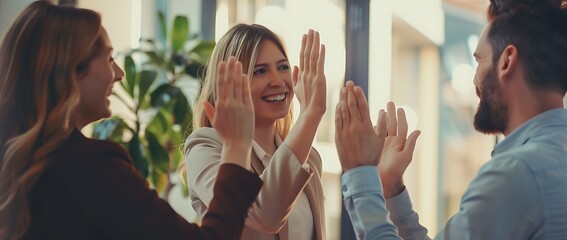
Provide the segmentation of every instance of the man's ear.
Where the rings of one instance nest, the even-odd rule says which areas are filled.
[[[505,47],[505,48],[502,52],[498,61],[497,69],[499,79],[504,81],[510,78],[519,63],[518,54],[517,48],[513,45],[509,45]]]

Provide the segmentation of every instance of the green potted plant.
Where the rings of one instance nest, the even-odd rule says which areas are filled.
[[[120,88],[112,94],[124,105],[127,110],[118,112],[113,117],[94,124],[93,137],[100,139],[105,139],[121,143],[129,153],[136,167],[144,177],[146,177],[162,198],[168,200],[169,194],[175,183],[173,177],[177,177],[176,171],[179,164],[183,159],[181,148],[184,140],[192,131],[192,112],[190,103],[197,96],[192,96],[183,86],[185,81],[198,81],[200,73],[214,46],[214,41],[204,41],[197,35],[190,35],[190,26],[188,16],[176,15],[168,32],[164,13],[158,13],[161,32],[166,42],[160,42],[153,39],[141,39],[139,48],[129,50],[122,54],[124,61],[125,80],[120,82]],[[184,187],[186,197],[188,193]]]

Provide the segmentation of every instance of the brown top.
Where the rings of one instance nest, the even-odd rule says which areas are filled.
[[[214,197],[208,212],[200,226],[189,223],[175,212],[156,192],[150,189],[146,180],[138,173],[124,149],[115,143],[85,138],[79,131],[74,131],[67,142],[51,155],[55,162],[44,171],[30,194],[31,226],[23,239],[239,239],[247,212],[260,190],[262,183],[258,176],[234,164],[225,164],[220,168],[214,189]]]

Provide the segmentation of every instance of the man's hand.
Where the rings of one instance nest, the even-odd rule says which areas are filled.
[[[380,160],[386,132],[386,123],[385,114],[379,116],[377,128],[373,129],[369,113],[368,104],[361,88],[357,86],[355,87],[353,81],[348,81],[346,85],[341,91],[340,99],[336,108],[335,127],[336,125],[335,139],[336,147],[343,172],[359,166],[368,165],[372,165],[376,166]]]
[[[387,199],[395,196],[402,192],[404,188],[403,179],[403,174],[411,162],[417,139],[420,134],[419,130],[413,131],[407,138],[408,126],[405,111],[401,108],[396,109],[394,102],[388,102],[386,115],[387,123],[387,134],[383,148],[381,159],[378,167],[384,191],[384,197]],[[374,128],[377,135],[381,134],[380,123]],[[380,110],[379,117],[384,115],[384,110]]]

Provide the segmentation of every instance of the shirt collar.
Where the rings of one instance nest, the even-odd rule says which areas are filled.
[[[252,142],[252,147],[253,151],[258,158],[262,160],[267,158],[268,159],[272,158],[271,157],[270,155],[266,153],[262,147],[254,140]],[[275,137],[275,143],[278,148],[283,142],[282,138],[280,137],[279,133],[276,132]]]
[[[508,150],[525,144],[534,134],[538,134],[538,130],[557,125],[563,125],[567,124],[567,109],[559,108],[561,109],[554,109],[546,111],[532,118],[524,123],[505,138],[501,142],[497,144],[492,152],[492,156],[505,152]]]

